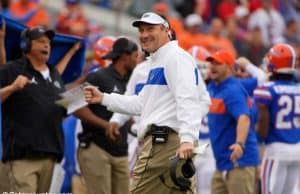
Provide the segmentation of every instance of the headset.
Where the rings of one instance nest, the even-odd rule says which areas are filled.
[[[187,160],[181,159],[177,156],[171,159],[171,164],[170,173],[171,179],[176,186],[178,186],[181,191],[185,191],[191,190],[191,182],[190,178],[193,177],[196,171],[193,161],[191,158],[185,159]],[[178,176],[177,172],[178,170],[182,176]]]
[[[31,41],[29,37],[28,38],[29,29],[26,29],[21,32],[20,41],[20,47],[23,53],[27,53],[30,52],[31,48]]]

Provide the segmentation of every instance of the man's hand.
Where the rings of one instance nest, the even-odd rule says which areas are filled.
[[[96,88],[97,87],[91,86],[88,86],[84,87],[84,92],[85,100],[90,104],[92,104],[101,103],[103,98],[103,93]]]
[[[72,49],[75,54],[81,47],[82,46],[81,41],[78,41],[75,43],[74,44],[71,49]]]
[[[230,156],[230,158],[233,162],[234,163],[240,158],[241,158],[243,154],[243,150],[241,146],[242,145],[240,145],[237,143],[233,144],[228,148],[231,150],[232,150],[232,152]]]
[[[115,122],[111,122],[109,123],[109,127],[106,131],[106,135],[112,142],[116,143],[120,141],[120,136],[119,125]]]
[[[243,57],[239,57],[238,60],[237,58],[235,62],[239,68],[244,69],[245,69],[247,65],[251,64],[251,63],[247,58]]]
[[[26,77],[22,75],[19,75],[11,85],[12,89],[12,91],[15,91],[23,89],[28,83],[31,83],[31,81]]]
[[[185,142],[181,143],[179,148],[176,153],[176,156],[179,156],[180,159],[187,159],[192,157],[193,155],[193,151],[194,147],[193,143],[188,142]]]

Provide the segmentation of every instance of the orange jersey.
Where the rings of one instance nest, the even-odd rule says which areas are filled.
[[[194,34],[192,34],[188,32],[183,32],[180,34],[178,34],[178,38],[179,46],[185,50],[189,50],[191,47],[197,45],[197,46],[201,46],[205,47],[209,44],[208,43],[206,39],[206,35],[200,33]]]
[[[50,18],[48,14],[45,9],[41,7],[36,3],[30,1],[29,0],[27,4],[23,4],[18,1],[12,1],[10,5],[9,10],[13,16],[14,15],[16,17],[22,17],[27,14],[31,11],[35,9],[37,10],[35,14],[27,21],[24,24],[29,27],[33,27],[38,25],[47,26],[45,27],[49,26],[50,22]]]

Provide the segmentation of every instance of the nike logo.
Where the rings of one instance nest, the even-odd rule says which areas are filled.
[[[38,83],[35,79],[35,77],[32,77],[31,82],[32,84],[36,84],[37,86]]]
[[[120,91],[116,85],[115,85],[113,89],[113,92],[118,93],[120,93]]]

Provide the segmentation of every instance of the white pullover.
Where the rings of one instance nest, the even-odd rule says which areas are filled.
[[[189,142],[193,143],[198,140],[198,136],[202,118],[207,114],[210,103],[210,98],[196,65],[195,60],[186,52],[178,46],[177,41],[171,41],[162,46],[154,53],[150,57],[149,61],[151,65],[147,81],[142,91],[137,95],[130,96],[115,94],[104,94],[102,104],[112,111],[126,114],[141,115],[141,128],[137,132],[138,138],[142,140],[146,133],[149,125],[154,124],[158,126],[166,126],[170,127],[179,133],[180,142]]]

